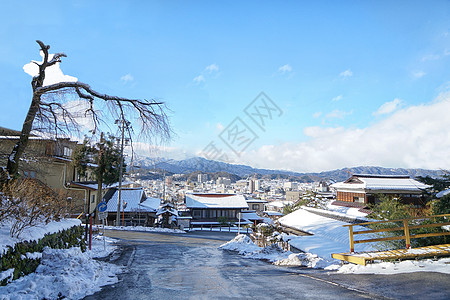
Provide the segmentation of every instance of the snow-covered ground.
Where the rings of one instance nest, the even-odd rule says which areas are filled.
[[[92,251],[81,252],[80,248],[60,249],[54,249],[46,248],[42,254],[41,263],[35,272],[20,278],[0,288],[0,299],[16,300],[25,299],[57,299],[60,295],[70,299],[80,299],[86,296],[94,293],[100,290],[102,286],[118,282],[117,274],[123,271],[121,267],[108,263],[95,260],[93,258],[105,256],[112,252],[116,247],[112,245],[113,239],[107,239],[107,246],[105,252],[102,238],[93,238]]]
[[[343,226],[349,223],[318,215],[312,212],[321,210],[308,208],[301,208],[283,217],[278,220],[280,224],[291,227],[313,234],[312,236],[300,236],[292,237],[289,243],[296,248],[309,253],[315,254],[329,261],[334,261],[331,257],[332,253],[349,252],[349,232],[348,228]],[[357,246],[356,251],[365,251],[376,250],[373,244],[361,244]],[[359,226],[355,226],[353,230],[364,230]]]
[[[45,248],[43,253],[28,253],[27,257],[41,257],[41,263],[35,272],[15,280],[7,285],[0,287],[0,299],[56,299],[63,296],[69,299],[79,299],[100,290],[102,286],[114,283],[118,281],[117,275],[123,271],[121,267],[93,259],[106,256],[116,249],[113,239],[106,238],[104,243],[103,237],[94,236],[92,243],[92,250],[83,253],[79,248],[61,249],[55,249]],[[53,233],[80,224],[79,220],[68,219],[57,222],[52,222],[46,225],[29,229],[18,239],[10,238],[7,223],[0,228],[0,244],[3,250],[8,245],[12,245],[23,240],[37,240],[41,238],[47,233]],[[0,273],[0,278],[8,278],[13,269]]]
[[[289,251],[283,251],[282,249],[275,245],[268,246],[263,248],[258,246],[247,236],[243,234],[240,234],[230,241],[220,246],[220,249],[238,252],[238,253],[246,258],[265,260],[277,265],[288,266],[303,266],[315,268],[324,268],[330,264],[325,261],[316,255],[308,253],[300,253],[296,254]]]
[[[150,232],[169,233],[187,233],[183,230],[175,229],[164,228],[154,227],[134,226],[105,226],[105,229],[109,230],[113,230],[134,231],[141,231]],[[101,226],[97,227],[101,230]]]
[[[323,268],[327,270],[335,270],[340,273],[371,274],[392,274],[427,271],[432,272],[450,273],[450,258],[442,258],[438,260],[427,259],[415,261],[390,262],[374,263],[366,266],[350,264],[341,265],[339,260],[331,258],[332,253],[349,252],[349,237],[348,228],[341,226],[348,223],[314,214],[317,209],[305,208],[296,211],[280,219],[279,223],[313,234],[309,236],[295,236],[282,234],[282,239],[288,243],[306,253],[281,252],[272,247],[261,248],[254,244],[248,236],[240,235],[219,247],[225,250],[235,251],[247,258],[263,259],[271,262],[276,265],[291,266],[301,266],[313,268]],[[329,214],[331,213],[341,217],[364,219],[366,215],[353,208],[345,208],[333,206],[328,206],[331,210],[321,211]],[[365,251],[376,250],[373,244],[362,244],[357,246],[356,251]],[[354,226],[356,231],[363,227]]]
[[[10,232],[11,224],[7,221],[0,225],[0,253],[3,253],[7,246],[13,246],[17,243],[23,241],[39,240],[39,239],[43,238],[45,234],[49,233],[53,233],[73,227],[81,224],[81,221],[77,219],[62,219],[64,220],[50,222],[50,223],[25,229],[19,238],[10,237]]]

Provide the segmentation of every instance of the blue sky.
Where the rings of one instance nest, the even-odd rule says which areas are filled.
[[[227,161],[260,167],[304,171],[317,171],[362,165],[394,167],[450,168],[450,153],[444,150],[450,147],[449,125],[444,111],[450,108],[448,92],[450,85],[450,1],[223,1],[65,1],[57,5],[49,1],[12,1],[2,4],[0,15],[0,87],[1,95],[0,126],[20,129],[30,102],[30,77],[21,68],[31,60],[39,60],[37,38],[51,45],[51,50],[68,54],[60,66],[64,73],[76,77],[101,92],[132,98],[153,98],[165,101],[170,110],[174,139],[164,147],[165,152],[151,154],[181,158],[197,155],[212,142],[227,155]],[[256,137],[243,151],[235,154],[220,137],[221,133],[238,117],[251,129]],[[243,111],[263,91],[283,112],[267,120],[263,131]]]

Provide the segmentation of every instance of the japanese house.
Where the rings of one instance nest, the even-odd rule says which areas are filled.
[[[398,175],[355,175],[343,182],[339,182],[330,186],[336,190],[336,204],[357,204],[354,206],[362,206],[376,203],[381,195],[385,195],[400,198],[403,203],[407,204],[411,204],[417,207],[424,206],[423,191],[430,186],[429,186],[413,179],[408,176]]]
[[[244,196],[235,194],[201,194],[195,193],[193,194],[187,194],[185,199],[186,207],[192,217],[191,225],[215,225],[220,224],[222,220],[227,220],[227,222],[238,223],[239,211],[248,210],[249,207]]]

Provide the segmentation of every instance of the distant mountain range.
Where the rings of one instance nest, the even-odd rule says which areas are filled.
[[[224,172],[244,178],[251,176],[255,176],[258,178],[284,178],[296,180],[303,182],[312,182],[320,180],[343,181],[349,178],[351,174],[368,174],[391,175],[408,175],[412,177],[423,176],[439,177],[445,173],[440,170],[414,169],[394,168],[388,168],[369,166],[364,166],[340,169],[316,173],[303,173],[281,170],[259,169],[244,165],[231,164],[198,157],[191,158],[183,160],[170,160],[162,158],[157,159],[144,157],[145,158],[135,158],[133,163],[134,171],[144,175],[147,173],[154,173],[153,170],[165,170],[169,173],[178,174],[189,174],[195,172],[211,173]]]

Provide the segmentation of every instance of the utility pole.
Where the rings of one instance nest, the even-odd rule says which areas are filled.
[[[128,122],[122,119],[123,120],[116,120],[116,124],[120,123],[119,126],[121,129],[121,152],[119,170],[119,178],[118,199],[117,208],[116,221],[116,226],[120,226],[120,219],[121,199],[122,180],[123,174],[123,161],[124,139],[124,135],[125,125],[128,126]]]
[[[105,171],[105,157],[104,159],[105,151],[105,145],[104,134],[105,133],[101,132],[100,141],[98,144],[98,154],[97,185],[98,183],[97,190],[97,198],[95,203],[95,207],[97,207],[97,204],[102,201],[102,194],[103,178],[103,174]]]

